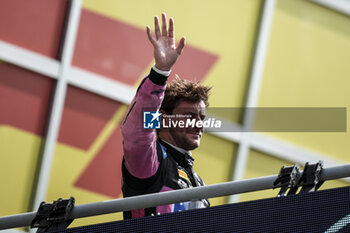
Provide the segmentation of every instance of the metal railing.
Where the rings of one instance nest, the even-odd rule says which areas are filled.
[[[131,210],[140,209],[163,205],[206,198],[211,198],[237,194],[274,188],[273,182],[277,179],[278,175],[272,175],[263,177],[237,181],[228,182],[205,186],[192,188],[138,196],[100,202],[85,204],[75,206],[72,211],[70,217],[73,219],[93,216]],[[0,230],[12,228],[30,226],[32,221],[36,215],[36,212],[30,212],[22,214],[0,217]],[[325,168],[323,168],[321,175],[321,180],[330,180],[350,177],[350,164]]]

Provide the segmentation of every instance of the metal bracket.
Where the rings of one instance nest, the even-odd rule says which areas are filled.
[[[300,169],[299,165],[295,164],[294,166],[287,166],[289,167],[283,166],[281,169],[277,179],[274,182],[274,189],[277,188],[281,187],[281,189],[277,197],[285,196],[295,194],[298,188],[298,186],[297,186],[300,176]],[[290,190],[287,195],[287,191],[290,187]]]
[[[299,181],[298,185],[303,187],[302,188],[299,193],[313,192],[318,190],[320,186],[325,182],[319,179],[323,169],[323,161],[320,160],[320,161],[315,164],[309,164],[308,161],[305,165],[303,173]]]
[[[69,218],[69,214],[70,214],[74,206],[75,200],[73,196],[69,199],[62,199],[60,198],[52,203],[48,203],[42,202],[40,205],[36,215],[31,224],[31,228],[38,228],[37,233],[52,231],[58,231],[66,229],[70,224],[74,220]]]

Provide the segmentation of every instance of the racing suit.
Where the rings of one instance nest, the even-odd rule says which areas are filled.
[[[143,129],[143,110],[156,111],[160,109],[164,95],[167,77],[158,73],[152,69],[149,76],[143,79],[131,104],[122,126],[123,144],[124,155],[122,166],[123,184],[122,189],[124,197],[127,197],[152,193],[161,192],[204,185],[203,181],[192,169],[193,159],[189,153],[166,142],[157,138],[157,134],[155,130],[147,129]],[[202,200],[172,204],[161,206],[124,212],[124,219],[155,215],[197,208],[209,207],[209,201],[203,198]]]

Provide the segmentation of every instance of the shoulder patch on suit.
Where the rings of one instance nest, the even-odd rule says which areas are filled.
[[[178,173],[180,178],[182,178],[186,180],[190,183],[191,183],[191,182],[186,172],[182,171],[183,170],[178,169]]]

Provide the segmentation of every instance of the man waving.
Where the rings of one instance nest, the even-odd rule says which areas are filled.
[[[125,197],[200,186],[204,185],[203,181],[192,169],[194,159],[192,158],[191,151],[199,146],[203,131],[203,127],[179,127],[179,123],[172,127],[161,127],[157,130],[144,128],[142,123],[144,112],[153,113],[153,118],[158,118],[161,112],[164,116],[172,117],[167,121],[181,121],[187,119],[199,121],[203,121],[205,117],[205,111],[209,104],[208,99],[210,88],[197,83],[177,78],[167,85],[167,80],[175,63],[181,54],[185,44],[185,37],[181,38],[177,47],[175,43],[174,20],[170,18],[168,27],[166,14],[162,13],[162,27],[160,27],[158,16],[155,17],[155,32],[153,36],[150,27],[147,25],[147,35],[154,48],[155,64],[152,68],[149,75],[143,79],[130,106],[122,127],[124,157],[122,165],[123,183],[122,191]],[[180,203],[124,212],[125,219],[173,212],[196,208],[209,207],[209,202],[205,199],[195,201]]]

